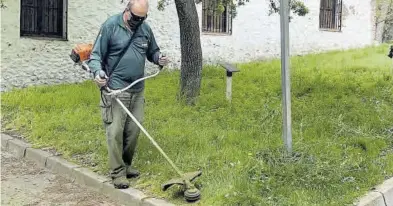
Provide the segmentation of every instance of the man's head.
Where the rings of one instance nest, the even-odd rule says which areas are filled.
[[[147,16],[149,6],[148,1],[149,0],[130,0],[128,4],[127,5],[124,15],[125,15],[125,19],[128,24],[131,28],[133,30],[135,30],[139,25],[143,23]]]

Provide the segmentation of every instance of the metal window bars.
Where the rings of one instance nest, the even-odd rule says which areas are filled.
[[[320,11],[319,22],[319,26],[321,30],[337,31],[341,31],[342,27],[342,0],[320,0]]]
[[[64,10],[63,5],[63,0],[21,0],[20,26],[20,30],[21,36],[33,36],[56,37],[63,37],[63,14]]]
[[[231,16],[230,7],[227,5],[223,5],[225,10],[221,13],[218,12],[216,1],[203,0],[202,3],[202,32],[209,33],[218,33],[231,34],[232,32],[232,20]]]

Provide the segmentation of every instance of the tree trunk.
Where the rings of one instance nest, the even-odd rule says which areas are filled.
[[[199,19],[194,0],[175,0],[176,7],[179,20],[180,33],[181,55],[181,66],[180,89],[180,98],[185,100],[187,104],[191,105],[195,103],[197,97],[199,96],[201,83],[202,59],[202,51],[200,39]]]
[[[382,11],[380,14],[380,18],[383,19],[378,22],[378,23],[382,23],[382,43],[385,43],[392,40],[393,38],[393,22],[392,18],[393,12],[393,1],[391,0],[389,2],[389,4],[386,0],[384,3],[383,1],[381,2],[382,6]],[[378,29],[377,27],[376,30]]]

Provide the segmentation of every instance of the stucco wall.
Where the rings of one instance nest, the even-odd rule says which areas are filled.
[[[20,7],[20,0],[3,0],[6,8],[2,9],[1,18],[1,87],[1,91],[8,90],[11,86],[20,87],[41,84],[53,84],[67,82],[75,82],[83,80],[90,77],[77,67],[75,69],[69,56],[71,49],[75,44],[87,41],[94,41],[96,34],[101,22],[105,21],[108,15],[116,11],[116,6],[110,5],[110,2],[105,0],[86,0],[82,1],[76,0],[68,0],[68,41],[36,39],[23,37],[19,37]]]
[[[6,8],[2,9],[1,48],[1,91],[8,90],[11,86],[20,87],[39,84],[50,84],[68,82],[78,82],[91,77],[78,68],[74,68],[69,56],[72,47],[77,43],[94,41],[100,25],[108,16],[122,10],[126,3],[121,4],[119,0],[68,0],[68,41],[19,38],[19,23],[20,1],[5,0]],[[280,32],[279,15],[268,16],[267,1],[252,1],[243,6],[238,8],[238,16],[233,21],[233,34],[229,36],[220,36],[202,35],[203,58],[206,63],[221,60],[237,62],[276,56],[280,54]],[[319,31],[318,27],[319,9],[319,0],[304,0],[305,4],[309,7],[310,13],[305,17],[295,17],[290,24],[290,32],[291,54],[299,54],[332,49],[361,47],[372,43],[374,35],[372,17],[371,0],[344,0],[344,15],[342,32],[335,32]],[[157,2],[152,0],[148,20],[154,32],[158,43],[162,49],[172,60],[171,67],[180,67],[180,44],[178,20],[174,3],[170,3],[163,12],[156,10]],[[201,19],[201,5],[197,5],[198,12]],[[152,68],[150,63],[147,68]]]

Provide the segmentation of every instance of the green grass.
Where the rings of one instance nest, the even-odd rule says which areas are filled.
[[[341,52],[337,51],[291,58],[291,67],[293,144],[294,155],[286,156],[282,151],[282,126],[280,60],[239,64],[241,72],[234,75],[232,105],[225,100],[225,74],[223,69],[211,66],[204,68],[200,99],[195,107],[186,106],[176,101],[179,72],[166,72],[146,82],[146,94],[145,127],[178,166],[184,171],[202,170],[203,174],[196,182],[201,189],[203,197],[199,205],[341,205],[350,204],[372,187],[393,175],[393,85],[390,60],[387,56],[388,45]],[[101,122],[98,91],[92,81],[79,84],[29,88],[2,94],[2,120],[4,129],[13,129],[22,134],[37,147],[53,147],[69,159],[81,162],[104,174],[108,173],[106,142]],[[169,199],[177,203],[183,203],[175,186],[166,192],[160,191],[160,184],[177,175],[144,135],[140,135],[135,165],[143,174],[132,186]]]

